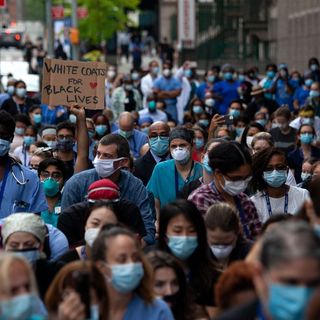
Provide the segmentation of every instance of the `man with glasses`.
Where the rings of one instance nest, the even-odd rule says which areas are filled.
[[[41,218],[48,224],[52,224],[55,228],[57,225],[58,219],[61,212],[61,189],[63,188],[67,173],[65,165],[63,161],[58,159],[52,158],[41,161],[38,168],[38,174],[44,190],[49,208],[47,210],[41,211]]]
[[[142,181],[145,186],[147,185],[151,177],[153,170],[157,163],[170,159],[169,152],[169,138],[170,128],[165,122],[159,121],[152,124],[149,128],[149,144],[150,148],[148,152],[142,157],[135,161],[134,166],[134,175]]]

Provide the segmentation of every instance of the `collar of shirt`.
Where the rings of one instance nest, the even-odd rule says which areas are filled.
[[[150,149],[150,152],[156,162],[159,163],[162,159],[163,161],[163,158],[158,156]],[[169,160],[170,159],[169,154],[164,158],[167,160]]]

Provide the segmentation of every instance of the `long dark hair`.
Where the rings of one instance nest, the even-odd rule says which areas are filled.
[[[209,255],[209,247],[207,241],[207,235],[204,220],[197,208],[191,201],[181,199],[170,203],[161,209],[159,225],[159,249],[166,252],[171,253],[171,252],[167,244],[167,228],[170,221],[177,216],[182,215],[193,225],[196,231],[198,240],[198,246],[192,255],[188,259],[186,263],[190,271],[191,278],[189,283],[195,292],[203,292],[203,290],[207,290],[212,283],[212,279],[215,274],[215,266]]]
[[[260,124],[256,122],[252,122],[248,125],[247,125],[242,134],[241,137],[240,143],[247,148],[250,148],[250,146],[248,146],[246,140],[249,129],[253,127],[258,129],[261,133],[262,132],[266,131],[264,127]]]
[[[269,162],[271,158],[275,155],[283,156],[286,162],[286,157],[284,153],[280,150],[276,148],[271,147],[261,151],[255,154],[253,158],[252,170],[253,174],[250,184],[254,192],[263,190],[267,187],[267,185],[263,178],[263,173]]]

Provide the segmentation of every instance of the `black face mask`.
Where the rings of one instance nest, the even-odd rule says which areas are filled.
[[[180,294],[180,290],[179,290],[174,294],[170,295],[166,295],[162,297],[162,301],[163,299],[164,301],[172,306],[174,306],[179,300]]]

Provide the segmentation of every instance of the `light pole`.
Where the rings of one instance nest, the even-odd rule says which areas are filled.
[[[53,30],[52,11],[51,13],[52,5],[52,0],[46,0],[46,13],[47,31],[47,49],[49,58],[54,56],[53,37]]]

